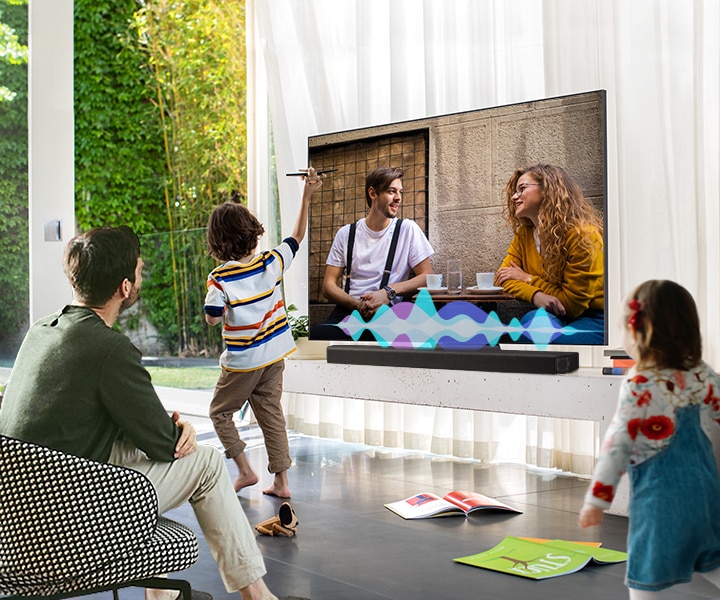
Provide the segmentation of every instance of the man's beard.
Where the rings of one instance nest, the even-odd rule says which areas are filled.
[[[386,205],[383,211],[382,212],[384,217],[391,219],[398,215],[397,214],[400,205]],[[391,206],[393,206],[393,210],[391,210]]]
[[[128,297],[123,300],[120,307],[120,313],[126,310],[132,306],[137,302],[139,295],[139,289],[133,284],[130,292]]]

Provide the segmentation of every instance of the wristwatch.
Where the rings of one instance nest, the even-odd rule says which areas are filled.
[[[386,293],[389,300],[391,302],[396,298],[397,294],[397,293],[393,288],[388,285],[387,285],[383,288]]]

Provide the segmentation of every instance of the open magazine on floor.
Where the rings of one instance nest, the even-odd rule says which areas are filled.
[[[475,492],[465,491],[452,491],[442,497],[430,492],[417,494],[405,499],[383,505],[405,519],[420,519],[434,517],[460,515],[464,516],[480,510],[498,510],[518,513],[522,512],[496,499]]]
[[[452,559],[456,562],[537,580],[552,578],[577,572],[589,564],[612,564],[625,562],[628,555],[624,552],[602,548],[598,545],[581,542],[574,542],[563,540],[541,540],[508,536],[496,546],[486,551],[473,555]]]

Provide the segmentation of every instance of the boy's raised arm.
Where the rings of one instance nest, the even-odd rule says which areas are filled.
[[[305,183],[302,196],[301,204],[293,231],[291,235],[299,244],[303,241],[307,230],[307,224],[309,208],[309,202],[311,197],[322,185],[322,176],[317,175],[315,168],[309,167],[307,176],[304,177]]]

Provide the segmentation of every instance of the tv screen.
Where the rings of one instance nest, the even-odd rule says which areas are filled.
[[[308,306],[311,339],[345,339],[353,341],[374,341],[383,346],[410,348],[473,348],[519,343],[539,345],[607,345],[607,330],[605,305],[607,159],[606,154],[606,91],[596,91],[314,136],[308,139],[309,166],[328,171],[322,189],[312,197],[310,208]],[[385,216],[402,218],[402,233],[393,261],[409,260],[421,272],[434,274],[420,286],[366,314],[343,307],[322,289],[331,279],[341,291],[352,294],[345,286],[348,236],[357,235],[351,262],[359,274],[353,284],[373,276],[361,270],[370,263],[377,272],[376,291],[388,283],[381,278],[386,249],[376,253],[373,235],[363,237],[361,220],[369,217],[366,177],[380,166],[401,170],[402,201]],[[585,208],[568,207],[575,201],[567,176],[578,186]],[[429,262],[416,262],[426,255],[419,231],[432,248]],[[421,247],[403,248],[403,237],[412,234]],[[343,226],[356,223],[355,233],[336,239]],[[537,207],[558,195],[556,209]],[[408,274],[392,274],[407,281],[418,275],[412,268]],[[525,170],[538,164],[542,170]],[[388,193],[400,195],[391,185]],[[395,262],[387,271],[398,270]]]

